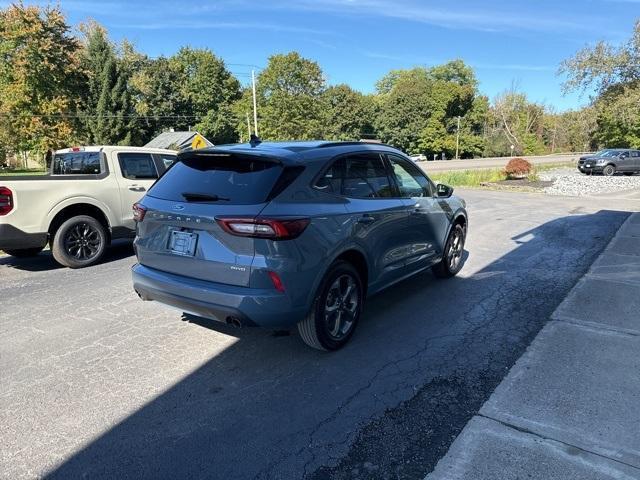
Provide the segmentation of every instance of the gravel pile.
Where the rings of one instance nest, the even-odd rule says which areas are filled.
[[[563,168],[542,172],[538,175],[541,181],[554,181],[553,185],[543,189],[545,193],[553,195],[578,196],[583,196],[596,194],[617,192],[636,188],[640,188],[640,175],[628,176],[617,174],[611,177],[607,177],[600,175],[585,175],[581,173],[576,169]]]

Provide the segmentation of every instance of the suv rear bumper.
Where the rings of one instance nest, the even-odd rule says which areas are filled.
[[[191,314],[225,323],[276,329],[291,327],[303,318],[307,309],[293,309],[287,295],[270,289],[257,289],[214,283],[159,271],[139,264],[132,266],[133,283],[134,289],[143,300],[157,301]]]
[[[0,224],[0,250],[15,250],[44,247],[46,245],[48,238],[48,232],[38,233],[27,233],[9,224]]]

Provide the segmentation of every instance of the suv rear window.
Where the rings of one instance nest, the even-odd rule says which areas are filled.
[[[265,202],[281,174],[283,169],[280,164],[250,155],[224,154],[208,154],[189,157],[176,162],[157,182],[149,191],[148,195],[162,199],[176,201],[184,201],[183,193],[187,192],[193,194],[214,195],[229,200],[219,200],[225,204],[257,204]]]
[[[101,174],[101,153],[97,151],[89,152],[82,151],[80,152],[58,153],[54,156],[53,175],[64,175]]]

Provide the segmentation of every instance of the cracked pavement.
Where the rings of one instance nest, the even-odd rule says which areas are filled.
[[[183,317],[180,312],[139,300],[132,290],[129,268],[135,260],[128,244],[115,246],[104,263],[84,270],[57,269],[48,252],[29,260],[0,257],[0,477],[5,478],[316,478],[424,478],[495,388],[566,295],[639,202],[633,199],[595,199],[547,197],[535,194],[465,191],[470,218],[466,263],[458,278],[437,281],[429,272],[411,278],[368,300],[362,320],[350,345],[332,355],[307,349],[294,332],[289,336],[251,329],[238,330],[203,320]]]

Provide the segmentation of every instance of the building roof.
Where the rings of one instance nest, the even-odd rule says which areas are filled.
[[[165,149],[174,146],[180,149],[187,147],[190,147],[193,140],[196,135],[200,135],[205,141],[208,147],[214,146],[213,144],[196,131],[179,131],[177,132],[163,132],[146,144],[145,147],[154,148],[163,148]]]

